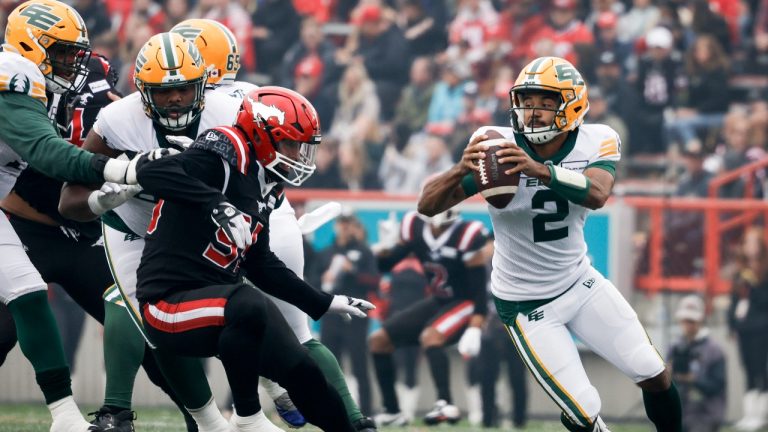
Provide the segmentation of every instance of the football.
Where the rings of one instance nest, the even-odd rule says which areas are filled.
[[[484,132],[489,138],[484,142],[490,146],[484,157],[486,158],[478,160],[478,171],[473,171],[474,180],[480,193],[488,203],[496,208],[505,208],[514,197],[517,191],[520,178],[520,174],[509,175],[505,174],[506,170],[513,168],[516,164],[512,163],[506,163],[502,164],[498,163],[498,156],[494,153],[501,148],[498,144],[493,144],[505,139],[500,132],[490,129]]]

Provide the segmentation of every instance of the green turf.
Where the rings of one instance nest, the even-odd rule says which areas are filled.
[[[0,432],[48,432],[50,425],[50,415],[43,405],[1,405],[0,410]],[[137,432],[185,432],[183,420],[173,409],[157,408],[138,408],[139,417],[135,424]],[[417,426],[406,428],[393,428],[384,430],[406,432],[421,432],[439,430],[449,430],[455,432],[466,432],[478,429],[464,425],[460,425],[452,427],[429,428],[425,426]],[[531,431],[560,431],[564,429],[556,422],[550,422],[532,421],[527,429]],[[648,431],[648,427],[626,426],[617,430],[631,432]],[[301,430],[308,432],[315,432],[319,429],[306,427]],[[503,429],[481,429],[488,432],[499,431]],[[282,426],[278,420],[274,420],[277,425]]]
[[[48,432],[50,425],[50,416],[46,408],[42,405],[0,405],[0,432]],[[185,432],[184,422],[175,410],[168,408],[138,408],[139,417],[135,424],[137,432]],[[513,429],[487,429],[475,428],[463,424],[454,427],[444,426],[433,428],[422,426],[415,426],[407,428],[388,428],[381,431],[415,432],[440,431],[463,432],[477,431],[490,432],[510,431]],[[530,431],[552,432],[565,430],[557,421],[531,421],[525,430]],[[648,432],[652,430],[648,425],[628,424],[614,424],[608,423],[613,432]],[[319,429],[306,427],[300,430],[304,432],[317,432]],[[274,420],[278,426],[284,426],[278,420]],[[726,429],[722,432],[726,432],[731,429]],[[289,431],[292,429],[283,428]]]

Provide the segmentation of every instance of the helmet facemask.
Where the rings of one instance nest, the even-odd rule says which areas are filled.
[[[443,212],[437,214],[433,216],[427,218],[430,225],[433,229],[438,229],[451,224],[458,219],[459,215],[457,211],[451,208]]]
[[[196,120],[198,119],[202,112],[204,104],[204,93],[205,79],[195,79],[197,80],[186,81],[175,84],[166,84],[156,85],[144,83],[137,83],[143,102],[148,109],[151,119],[157,124],[168,130],[176,131],[185,129]],[[193,87],[194,97],[190,104],[182,106],[159,107],[155,101],[155,95],[160,92],[170,91],[180,88],[189,87]]]
[[[283,140],[273,144],[273,146],[276,150],[276,158],[270,163],[265,166],[283,181],[294,186],[299,186],[308,178],[313,174],[316,168],[315,162],[317,146],[320,141],[319,135],[316,142],[312,143],[287,140]]]
[[[60,94],[67,92],[79,92],[87,80],[88,72],[88,64],[91,54],[90,48],[87,44],[59,41],[54,41],[46,50],[46,57],[43,62],[43,65],[50,66],[51,72],[45,76],[48,91]]]
[[[527,140],[533,144],[546,144],[566,130],[560,128],[560,125],[564,126],[568,124],[565,114],[566,103],[564,103],[559,89],[554,88],[550,89],[542,87],[531,88],[529,87],[519,89],[514,86],[510,92],[510,98],[512,107],[510,110],[510,121],[513,128],[517,133],[524,135]],[[555,100],[559,101],[557,109],[553,109],[545,107],[529,107],[523,106],[523,100],[526,93],[533,93],[546,94]],[[536,111],[541,111],[554,112],[554,117],[552,123],[544,126],[531,124],[536,118]],[[524,115],[530,110],[530,115],[529,122],[525,123],[526,116]]]

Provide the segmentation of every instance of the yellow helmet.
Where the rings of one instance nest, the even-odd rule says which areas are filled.
[[[570,62],[558,57],[540,57],[531,62],[523,68],[510,91],[511,109],[511,123],[515,132],[522,134],[533,144],[542,144],[548,142],[561,133],[574,130],[583,123],[583,119],[589,108],[586,85],[580,73]],[[555,110],[555,118],[553,124],[543,127],[525,126],[523,110],[532,108],[523,106],[523,100],[522,95],[533,92],[550,92],[556,94],[556,98],[561,103]]]
[[[3,50],[19,54],[36,64],[46,79],[47,90],[57,93],[63,93],[67,91],[79,91],[85,82],[88,72],[87,66],[90,55],[90,45],[85,24],[82,18],[74,8],[55,0],[30,0],[16,7],[8,17]]]
[[[177,33],[161,33],[153,36],[142,47],[136,59],[134,78],[136,86],[141,95],[147,115],[156,123],[165,128],[172,130],[182,130],[199,118],[204,106],[204,90],[207,80],[206,65],[196,46]],[[153,98],[156,92],[166,92],[170,89],[187,89],[192,85],[194,92],[194,98],[188,105],[164,107],[158,106]]]
[[[240,52],[234,35],[226,26],[214,20],[208,19],[188,19],[174,26],[170,31],[179,34],[196,45],[208,67],[208,85],[227,84],[233,82],[240,68]]]

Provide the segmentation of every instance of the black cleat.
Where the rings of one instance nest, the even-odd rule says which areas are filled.
[[[123,410],[113,413],[109,408],[101,407],[98,411],[87,414],[90,415],[94,415],[95,419],[91,423],[101,428],[100,430],[107,432],[136,432],[132,421],[136,419],[136,412],[129,410]]]
[[[367,417],[362,417],[364,418],[359,419],[353,423],[353,426],[356,432],[377,432],[377,428],[375,422],[371,418]]]

